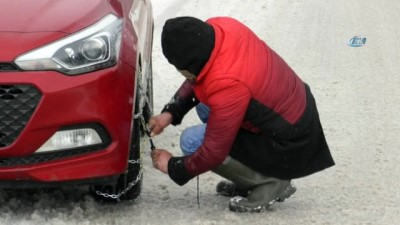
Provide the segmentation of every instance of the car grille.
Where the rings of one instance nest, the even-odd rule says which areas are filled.
[[[26,125],[39,102],[41,98],[41,92],[31,85],[0,85],[0,148],[6,147],[14,142]]]

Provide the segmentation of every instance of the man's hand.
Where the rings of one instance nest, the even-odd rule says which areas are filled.
[[[151,151],[151,155],[153,163],[153,166],[157,169],[166,174],[168,174],[168,162],[171,157],[173,157],[173,155],[169,152],[163,149],[155,149]]]
[[[148,123],[151,131],[150,136],[154,136],[160,134],[164,129],[166,127],[171,124],[172,120],[172,116],[169,112],[165,112],[155,116],[154,116],[150,118]]]

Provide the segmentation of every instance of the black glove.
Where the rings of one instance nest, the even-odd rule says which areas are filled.
[[[193,175],[189,174],[185,167],[184,162],[185,156],[181,157],[172,157],[168,162],[168,173],[171,179],[176,183],[181,186],[182,186],[188,182],[188,181],[194,177]]]

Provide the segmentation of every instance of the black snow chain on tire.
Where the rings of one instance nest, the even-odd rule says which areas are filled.
[[[96,191],[96,194],[105,198],[109,198],[114,199],[118,202],[121,202],[120,197],[125,194],[134,186],[141,180],[143,172],[141,168],[135,180],[128,184],[126,188],[120,192],[116,194],[112,194],[100,192],[101,191]],[[141,125],[149,140],[150,144],[150,149],[151,151],[155,149],[156,148],[150,135],[150,130],[147,123],[146,123],[144,118],[142,114],[138,114],[137,116],[136,114],[134,119],[139,119],[140,121],[140,125]],[[137,160],[129,160],[128,163],[131,164],[141,164],[141,160],[139,159]]]
[[[128,184],[126,188],[117,194],[113,194],[105,193],[98,191],[96,191],[96,194],[105,198],[109,198],[114,199],[118,202],[121,202],[120,197],[125,194],[134,186],[141,180],[142,174],[143,173],[141,169],[138,175],[134,181]],[[134,161],[136,160],[129,160],[129,163],[132,164],[140,164],[140,160]]]
[[[99,191],[96,191],[96,194],[104,197],[105,198],[109,198],[117,200],[117,202],[120,202],[120,197],[123,195],[139,182],[141,178],[143,173],[142,169],[140,169],[139,173],[135,180],[127,185],[126,189],[122,191],[117,194],[113,194],[103,193]],[[140,125],[142,126],[145,133],[149,140],[150,146],[150,150],[152,151],[156,148],[150,135],[151,131],[142,114],[138,113],[140,114],[135,115],[135,119],[139,119],[140,121]],[[199,180],[199,176],[197,176],[197,203],[199,210],[200,208],[200,199]],[[129,160],[128,163],[133,164],[139,164],[141,163],[140,159],[136,160]]]

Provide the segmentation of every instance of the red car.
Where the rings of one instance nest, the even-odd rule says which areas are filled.
[[[140,193],[142,180],[140,146],[140,138],[144,133],[141,121],[146,121],[152,113],[152,75],[151,60],[153,25],[152,8],[149,0],[87,0],[83,1],[69,0],[36,0],[32,1],[11,1],[1,4],[0,23],[0,188],[16,188],[49,187],[64,185],[88,184],[94,194],[101,199],[122,200],[135,199]]]

